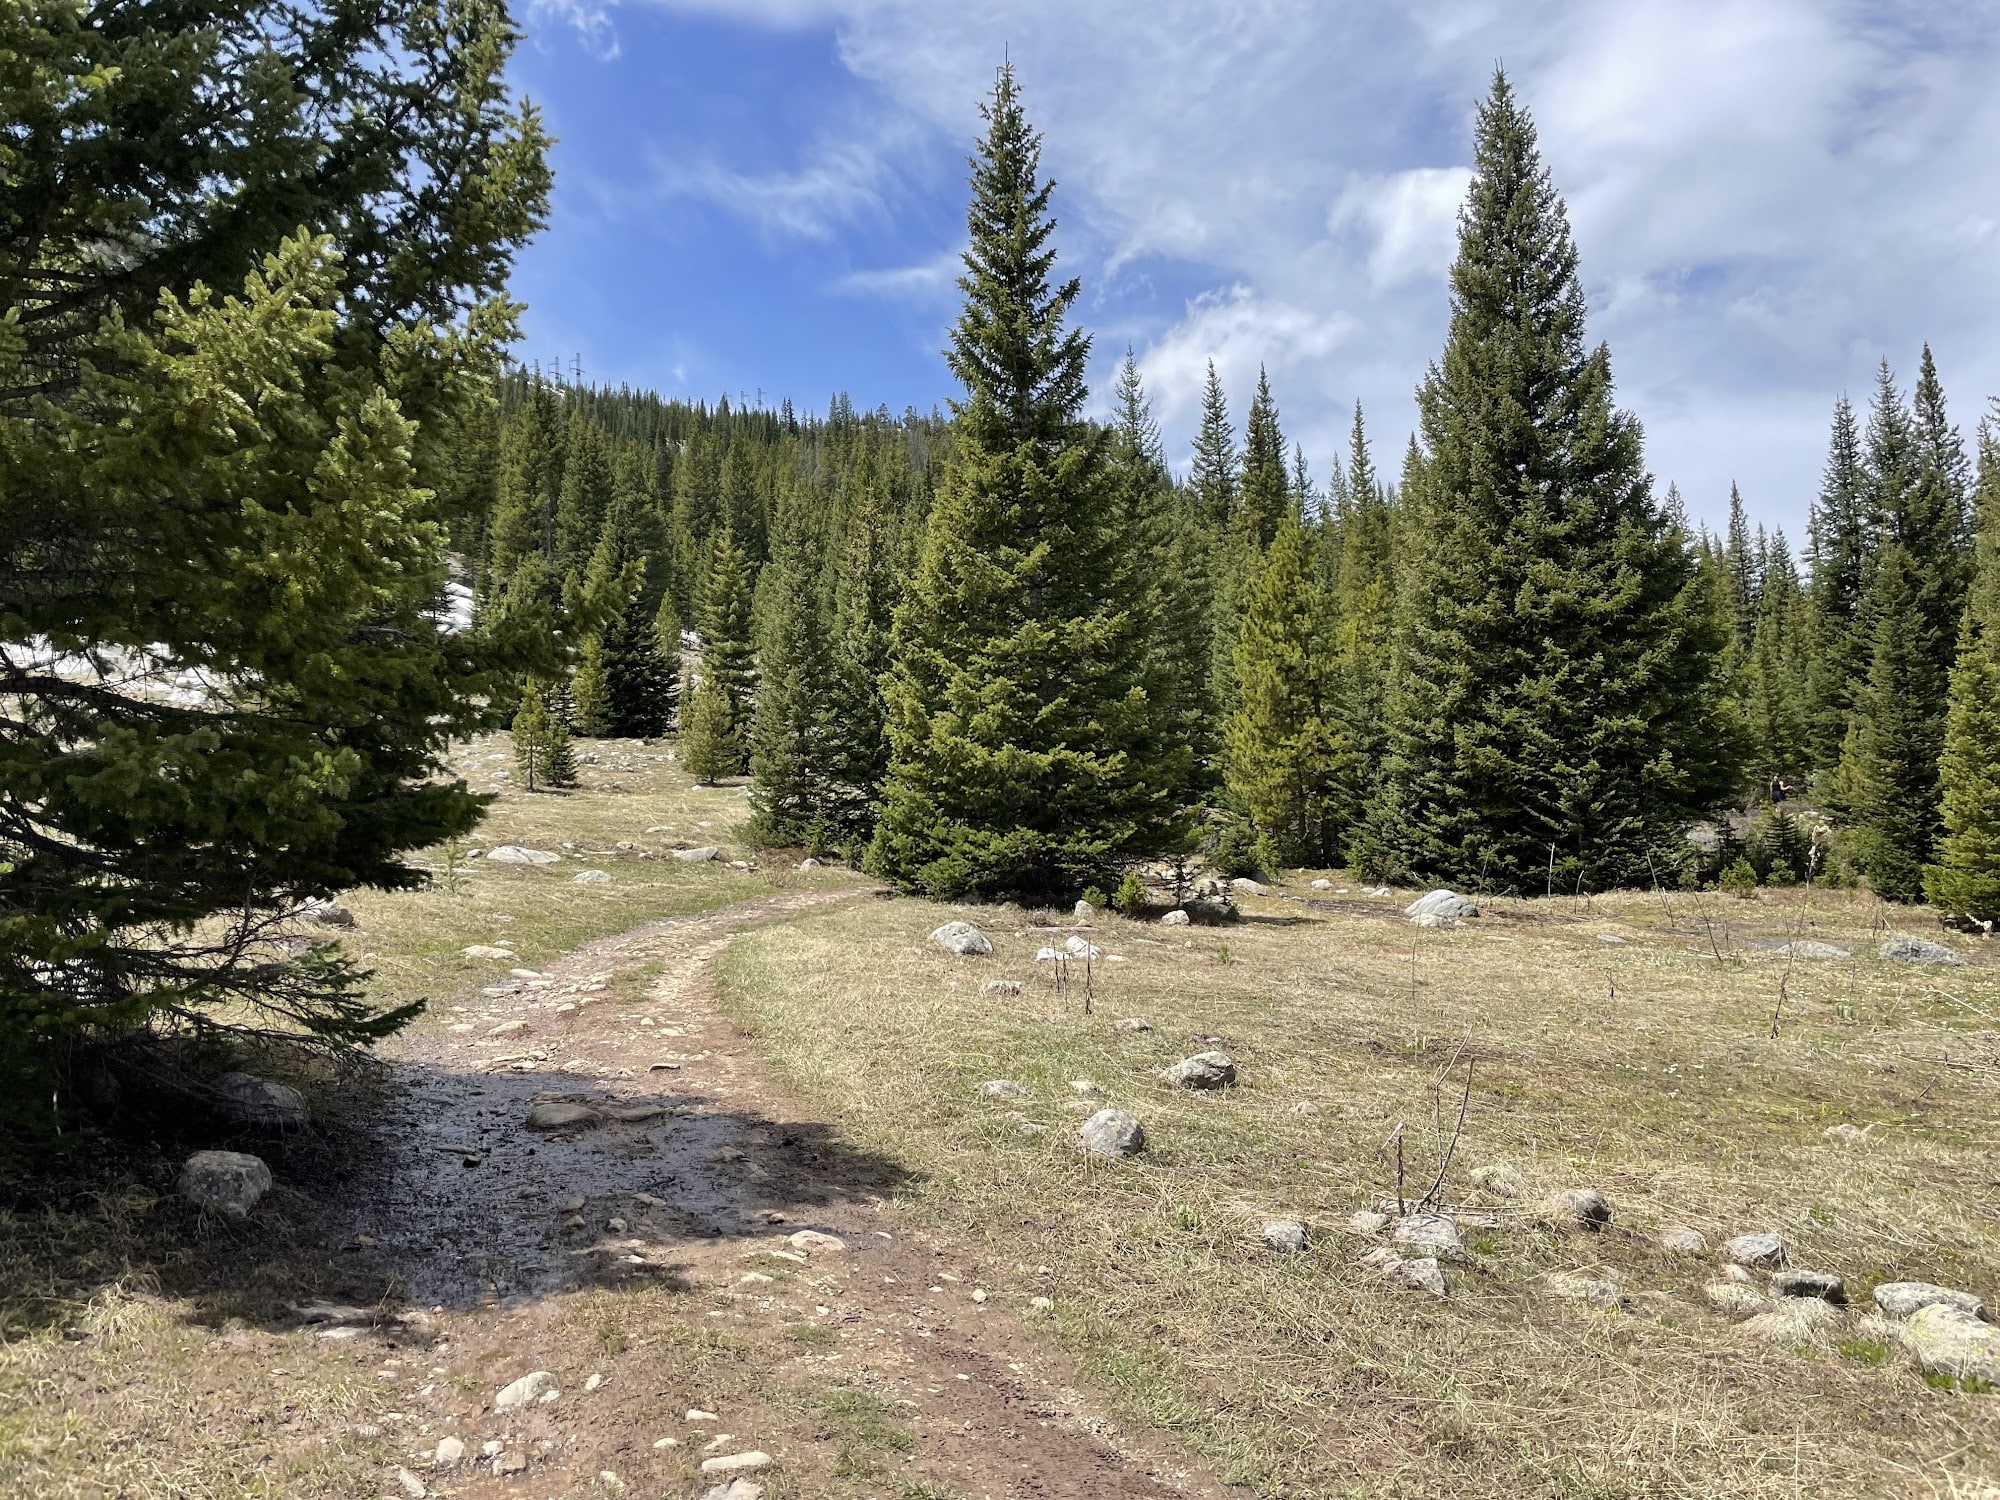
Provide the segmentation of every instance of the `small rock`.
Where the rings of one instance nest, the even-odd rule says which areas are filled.
[[[1850,1123],[1843,1123],[1828,1127],[1821,1132],[1822,1138],[1830,1143],[1843,1146],[1856,1146],[1864,1143],[1867,1137],[1867,1131]]]
[[[1399,1246],[1416,1250],[1433,1257],[1455,1260],[1469,1259],[1458,1228],[1452,1219],[1442,1214],[1415,1214],[1396,1221],[1392,1227],[1392,1239]]]
[[[1751,1274],[1744,1266],[1733,1264],[1725,1264],[1722,1268],[1722,1274],[1727,1280],[1741,1284],[1748,1285],[1753,1284],[1755,1278]]]
[[[463,1461],[466,1453],[466,1445],[459,1437],[448,1436],[439,1441],[433,1455],[433,1463],[440,1468],[451,1468]]]
[[[943,924],[931,932],[929,939],[932,943],[960,956],[981,956],[990,954],[993,950],[990,940],[973,925],[963,921],[953,921]]]
[[[1259,881],[1245,877],[1238,877],[1230,882],[1230,888],[1238,894],[1260,896],[1268,894],[1269,888]]]
[[[509,949],[491,945],[471,945],[461,949],[463,956],[478,960],[501,962],[514,962],[518,956]]]
[[[539,866],[557,863],[560,857],[557,853],[508,844],[496,847],[485,856],[488,861],[506,864],[533,865]]]
[[[1777,1269],[1785,1265],[1789,1252],[1789,1246],[1782,1236],[1772,1232],[1759,1232],[1736,1236],[1725,1243],[1723,1253],[1726,1260],[1737,1265],[1762,1269]]]
[[[310,903],[300,911],[300,915],[306,919],[324,925],[351,929],[357,925],[351,910],[341,903],[330,900]]]
[[[1948,1302],[1933,1302],[1918,1309],[1902,1327],[1901,1340],[1924,1370],[1962,1380],[1969,1378],[2000,1385],[2000,1329]]]
[[[787,1243],[794,1249],[809,1253],[826,1252],[831,1253],[844,1252],[847,1247],[845,1241],[837,1236],[825,1232],[810,1230],[800,1230],[788,1236]]]
[[[1091,961],[1103,956],[1103,950],[1079,935],[1072,935],[1065,939],[1065,952],[1071,957]]]
[[[1552,1295],[1568,1300],[1584,1301],[1605,1311],[1623,1310],[1628,1300],[1623,1290],[1605,1274],[1592,1275],[1580,1272],[1558,1272],[1544,1277],[1544,1284]]]
[[[1087,922],[1093,920],[1098,914],[1098,909],[1086,900],[1079,899],[1075,904],[1072,911],[1072,920]]]
[[[406,1467],[398,1467],[395,1476],[399,1487],[410,1500],[425,1500],[429,1493],[428,1488],[421,1479]]]
[[[1101,1158],[1115,1159],[1133,1156],[1145,1147],[1145,1132],[1139,1122],[1127,1112],[1113,1108],[1106,1108],[1096,1112],[1079,1127],[1079,1138],[1088,1154]]]
[[[1878,951],[1879,957],[1887,961],[1916,964],[1954,966],[1961,965],[1963,961],[1953,950],[1939,943],[1906,934],[1892,934],[1881,945]]]
[[[1564,1191],[1557,1196],[1552,1205],[1553,1212],[1559,1220],[1572,1226],[1591,1232],[1602,1231],[1612,1220],[1612,1208],[1600,1192],[1592,1189],[1575,1188]]]
[[[1834,1334],[1844,1326],[1843,1316],[1834,1305],[1816,1298],[1783,1298],[1751,1317],[1743,1326],[1748,1335],[1779,1348],[1788,1349],[1808,1348],[1825,1349],[1831,1346]]]
[[[623,1481],[614,1471],[604,1470],[596,1474],[599,1485],[615,1493],[623,1492],[626,1487]]]
[[[522,1034],[531,1031],[530,1023],[523,1019],[514,1019],[497,1024],[486,1032],[487,1037],[502,1037]]]
[[[987,1097],[1001,1099],[1019,1099],[1027,1097],[1029,1091],[1012,1079],[996,1079],[983,1082],[978,1087],[978,1092]]]
[[[495,1458],[493,1465],[495,1473],[504,1476],[523,1473],[529,1468],[529,1460],[527,1454],[517,1451],[505,1451]]]
[[[1319,891],[1329,891],[1333,889],[1333,881],[1323,878],[1318,878],[1310,882],[1310,888]]]
[[[710,1458],[701,1463],[702,1472],[708,1474],[728,1474],[757,1471],[769,1466],[773,1460],[768,1454],[758,1450]]]
[[[506,1413],[527,1405],[554,1388],[556,1376],[547,1370],[537,1370],[524,1375],[501,1389],[494,1398],[493,1409],[496,1413]]]
[[[800,861],[795,868],[801,871],[810,871],[822,868],[822,862],[815,858],[809,857]]]
[[[234,1071],[220,1074],[209,1082],[217,1112],[227,1118],[246,1125],[274,1129],[297,1129],[307,1124],[307,1111],[304,1099],[298,1091],[284,1084],[249,1073]]]
[[[1150,1033],[1153,1029],[1150,1023],[1141,1018],[1133,1017],[1119,1019],[1115,1024],[1115,1028],[1122,1031],[1138,1033]]]
[[[1711,1306],[1733,1316],[1750,1316],[1764,1311],[1770,1304],[1770,1299],[1754,1288],[1732,1281],[1719,1281],[1704,1287],[1704,1296]]]
[[[1409,919],[1414,925],[1424,928],[1448,928],[1457,926],[1457,919],[1434,912],[1424,912]]]
[[[1236,1065],[1228,1055],[1218,1051],[1207,1051],[1188,1058],[1162,1072],[1161,1077],[1173,1085],[1194,1090],[1214,1090],[1232,1085],[1237,1081]]]
[[[1053,1311],[1054,1305],[1052,1299],[1046,1296],[1038,1295],[1030,1299],[1029,1306],[1035,1311],[1045,1313]]]
[[[1709,1252],[1706,1238],[1698,1231],[1688,1226],[1671,1226],[1661,1231],[1656,1241],[1660,1248],[1674,1253],[1692,1256],[1704,1256]]]
[[[1005,996],[1019,996],[1023,991],[1022,981],[1007,979],[986,980],[981,987],[981,994]]]
[[[598,1110],[578,1103],[558,1101],[545,1101],[531,1107],[526,1120],[529,1129],[550,1131],[569,1128],[594,1126],[602,1122],[603,1116]]]
[[[1190,922],[1190,916],[1185,910],[1175,909],[1164,913],[1159,919],[1159,925],[1170,926],[1187,926]]]
[[[1517,1170],[1507,1164],[1490,1164],[1475,1169],[1469,1176],[1474,1186],[1494,1196],[1509,1199],[1519,1198],[1528,1191],[1528,1183]]]
[[[1480,916],[1480,909],[1477,904],[1447,889],[1440,889],[1429,892],[1404,908],[1404,914],[1414,919],[1426,916],[1436,916],[1451,919]]]
[[[612,1233],[623,1233],[627,1228],[627,1221],[620,1217],[614,1217],[606,1220],[606,1229]]]
[[[179,1194],[199,1208],[237,1220],[245,1219],[251,1209],[272,1186],[272,1176],[266,1162],[252,1154],[212,1150],[193,1153],[185,1162],[178,1183]]]
[[[762,1500],[766,1492],[763,1486],[746,1478],[739,1477],[726,1484],[715,1486],[701,1495],[700,1500]]]
[[[1297,1101],[1292,1107],[1291,1112],[1294,1116],[1310,1117],[1317,1117],[1323,1114],[1322,1106],[1315,1101],[1307,1100]]]
[[[608,884],[612,882],[612,876],[607,872],[595,869],[587,869],[577,874],[573,879],[573,883],[581,885],[595,885]]]
[[[1425,1291],[1440,1297],[1447,1295],[1447,1285],[1437,1259],[1433,1257],[1406,1259],[1387,1247],[1382,1247],[1363,1258],[1363,1264],[1375,1269],[1387,1280],[1404,1287]]]
[[[1824,942],[1812,940],[1796,940],[1785,945],[1782,950],[1793,957],[1811,960],[1843,960],[1852,956],[1848,949]]]
[[[1771,1283],[1773,1292],[1781,1297],[1814,1298],[1837,1305],[1846,1305],[1847,1297],[1844,1282],[1840,1277],[1827,1273],[1803,1270],[1790,1270],[1773,1273]]]
[[[1298,1221],[1280,1220],[1264,1224],[1262,1232],[1263,1241],[1269,1248],[1282,1253],[1297,1253],[1305,1251],[1309,1245],[1306,1227]]]
[[[1347,1227],[1350,1232],[1370,1237],[1379,1233],[1390,1225],[1391,1218],[1388,1214],[1363,1210],[1352,1214],[1347,1221]]]
[[[1612,946],[1625,946],[1628,940],[1621,935],[1613,933],[1598,933],[1595,938],[1599,943]]]
[[[688,1410],[685,1415],[684,1420],[690,1423],[718,1421],[718,1414],[702,1409],[694,1408]]]
[[[1884,1317],[1898,1321],[1907,1320],[1926,1307],[1940,1305],[1955,1307],[1975,1319],[1989,1319],[1988,1311],[1982,1301],[1971,1293],[1949,1289],[1936,1284],[1917,1282],[1894,1282],[1878,1285],[1873,1292],[1873,1301]]]
[[[695,848],[672,851],[672,857],[680,862],[695,863],[714,861],[720,852],[716,846],[703,846]]]

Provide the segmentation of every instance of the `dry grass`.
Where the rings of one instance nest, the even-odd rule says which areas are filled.
[[[1051,937],[1014,910],[965,911],[997,941],[992,958],[957,960],[922,940],[948,913],[918,902],[831,911],[739,943],[723,961],[730,1007],[796,1081],[868,1147],[890,1151],[921,1176],[915,1208],[986,1242],[1005,1265],[1056,1268],[1058,1331],[1131,1412],[1183,1433],[1232,1479],[1284,1496],[1948,1496],[2000,1481],[2000,1399],[1937,1389],[1859,1330],[1794,1349],[1761,1342],[1702,1302],[1714,1266],[1655,1248],[1658,1228],[1688,1223],[1710,1238],[1775,1228],[1795,1244],[1795,1264],[1841,1273],[1859,1303],[1879,1280],[1933,1279],[2000,1300],[2000,977],[1990,944],[1962,943],[1973,965],[1945,970],[1886,965],[1872,958],[1887,909],[1865,897],[1816,892],[1750,902],[1674,895],[1503,903],[1457,930],[1420,930],[1387,917],[1402,902],[1252,900],[1251,920],[1229,929],[1169,929],[1101,918],[1096,940],[1130,961],[1098,969],[1096,1015],[1061,1008],[1031,957]],[[1446,1196],[1497,1211],[1445,1301],[1383,1288],[1343,1221],[1394,1188],[1382,1142],[1405,1121],[1412,1179],[1429,1179],[1440,1074],[1460,1056],[1475,1066],[1470,1109]],[[1090,1166],[1073,1149],[1073,1124],[1100,1102],[1131,1108],[1151,1139],[1137,1162]],[[1239,1062],[1243,1085],[1216,1096],[1169,1091],[1154,1074],[1214,1038]],[[1546,1273],[1601,1265],[1625,1277],[1633,1310],[1604,1314],[1537,1289]],[[1612,1231],[1587,1237],[1548,1224],[1538,1203],[1572,1185],[1600,1188],[1615,1206]],[[1258,1242],[1264,1219],[1304,1218],[1317,1240],[1308,1255],[1277,1256]],[[1852,948],[1853,961],[1795,961],[1749,945],[1800,934]],[[1468,1174],[1496,1162],[1514,1166],[1531,1186],[1520,1200],[1481,1199]],[[1028,1101],[986,1100],[977,1083],[1003,1076],[1028,1087]],[[1026,982],[1019,997],[980,992],[993,976]],[[1868,1129],[1859,1146],[1821,1135],[1839,1123]],[[1447,1133],[1459,1096],[1448,1083],[1441,1106]],[[1123,1016],[1145,1017],[1152,1032],[1118,1030]]]
[[[171,1196],[176,1159],[167,1143],[155,1159],[122,1150],[108,1167],[93,1154],[21,1189],[24,1201],[0,1209],[0,1494],[38,1497],[375,1495],[388,1465],[408,1460],[392,1438],[360,1431],[381,1405],[380,1348],[364,1356],[354,1346],[288,1334],[274,1314],[292,1300],[354,1295],[338,1285],[338,1257],[315,1242],[308,1198],[282,1185],[247,1228],[197,1224]],[[508,742],[502,737],[470,745],[458,759],[477,789],[502,792],[470,848],[513,842],[563,853],[560,864],[526,868],[465,859],[459,873],[418,894],[353,893],[344,900],[359,920],[353,931],[324,930],[377,973],[372,993],[388,1004],[430,998],[441,1012],[416,1023],[425,1028],[508,966],[462,957],[465,945],[507,942],[526,966],[653,919],[711,909],[782,886],[842,877],[730,868],[747,808],[738,788],[698,790],[653,748],[620,741],[586,744],[581,788],[567,794],[524,796],[489,774],[511,766]],[[666,856],[674,844],[720,844],[723,862],[693,865]],[[611,872],[610,886],[573,883],[585,867]],[[328,1110],[358,1102],[322,1096]]]

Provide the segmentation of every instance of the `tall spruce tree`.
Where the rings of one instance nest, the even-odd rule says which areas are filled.
[[[1565,887],[1600,888],[1649,878],[1649,856],[1678,857],[1686,823],[1710,811],[1728,789],[1729,769],[1718,735],[1712,693],[1718,649],[1693,558],[1650,492],[1637,421],[1613,407],[1608,350],[1584,345],[1585,301],[1565,212],[1537,149],[1534,127],[1502,73],[1477,116],[1474,178],[1462,216],[1448,342],[1419,393],[1425,467],[1398,628],[1399,671],[1390,706],[1391,761],[1363,849],[1372,863],[1443,880],[1515,891],[1542,890],[1551,868]]]
[[[1258,552],[1269,546],[1291,506],[1291,493],[1277,408],[1270,390],[1266,372],[1260,367],[1257,387],[1248,413],[1238,508],[1233,520],[1239,536]]]
[[[726,709],[722,740],[725,745],[723,775],[741,774],[748,764],[748,737],[756,678],[755,644],[753,626],[753,583],[748,560],[727,524],[714,539],[708,571],[703,579],[697,614],[701,644],[700,679],[714,684]]]
[[[1848,842],[1878,896],[1903,903],[1921,898],[1923,867],[1932,859],[1941,827],[1939,803],[1939,765],[1943,750],[1943,721],[1930,710],[1925,689],[1935,667],[1924,658],[1926,631],[1919,603],[1920,586],[1913,560],[1900,544],[1891,540],[1875,559],[1868,598],[1873,630],[1871,665],[1848,739],[1843,775],[1852,818]]]
[[[887,522],[872,494],[849,513],[834,566],[832,597],[831,687],[832,705],[825,759],[826,777],[824,819],[829,844],[850,858],[858,858],[875,831],[888,763],[888,743],[881,683],[889,662],[890,629],[894,592]]]
[[[1052,286],[1051,184],[1039,178],[1040,140],[1025,120],[1012,67],[1002,67],[984,113],[989,126],[973,161],[963,306],[947,358],[967,397],[954,405],[956,444],[927,526],[919,566],[896,616],[888,699],[892,762],[870,866],[899,885],[941,896],[1017,894],[1044,899],[1074,894],[1121,863],[1169,843],[1188,768],[1187,747],[1167,744],[1158,708],[1144,692],[1148,647],[1139,614],[1140,588],[1125,552],[1110,434],[1084,418],[1088,337],[1064,325],[1080,288],[1075,280]]]
[[[1836,403],[1822,483],[1810,515],[1808,628],[1810,647],[1806,701],[1808,746],[1817,795],[1828,804],[1867,654],[1859,619],[1869,548],[1862,495],[1863,469],[1860,430],[1851,404],[1843,394]]]
[[[1227,725],[1227,782],[1231,792],[1287,863],[1323,865],[1332,862],[1347,830],[1341,815],[1350,804],[1354,754],[1344,735],[1327,633],[1328,605],[1318,585],[1309,533],[1294,519],[1286,518],[1247,583],[1243,623],[1234,652],[1238,704]]]
[[[1938,844],[1937,862],[1925,870],[1924,890],[1931,903],[1952,918],[1987,924],[2000,923],[2000,424],[2000,401],[1995,401],[1994,416],[1981,430],[1975,512],[1977,536],[1974,575],[1953,677],[1940,772],[1943,835]]]
[[[1238,459],[1223,387],[1212,359],[1207,366],[1199,427],[1195,439],[1189,486],[1200,523],[1211,532],[1219,534],[1228,524],[1238,505]]]
[[[1792,781],[1802,776],[1808,763],[1804,623],[1799,581],[1783,531],[1770,542],[1760,587],[1757,619],[1746,663],[1745,707],[1748,731],[1746,743],[1754,758],[1746,768],[1751,784],[1762,792],[1775,777]]]
[[[818,501],[795,483],[781,493],[771,535],[771,558],[759,579],[768,600],[760,625],[758,657],[759,684],[751,730],[751,837],[764,846],[802,846],[820,854],[833,847],[827,822],[836,685],[821,608],[819,538],[807,510]]]
[[[1725,566],[1730,592],[1734,646],[1739,655],[1747,656],[1752,644],[1759,613],[1762,578],[1762,561],[1759,548],[1752,543],[1746,508],[1736,482],[1730,488]]]
[[[1350,830],[1363,815],[1365,798],[1373,792],[1372,778],[1386,751],[1386,694],[1390,677],[1395,606],[1395,522],[1386,491],[1377,477],[1369,449],[1361,405],[1357,402],[1351,427],[1345,496],[1339,517],[1340,561],[1329,597],[1334,635],[1333,665],[1346,742],[1353,752],[1352,773],[1347,788],[1349,803],[1340,810],[1340,824]]]
[[[1148,689],[1169,728],[1170,740],[1188,746],[1193,764],[1188,792],[1193,796],[1211,785],[1218,743],[1209,682],[1208,574],[1213,562],[1211,535],[1199,520],[1199,502],[1176,491],[1136,361],[1129,347],[1118,378],[1113,405],[1114,457],[1124,497],[1123,508],[1145,594],[1145,619],[1149,640]]]

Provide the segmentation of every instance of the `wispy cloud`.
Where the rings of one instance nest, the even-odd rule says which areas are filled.
[[[586,51],[602,60],[610,60],[620,55],[620,44],[610,13],[617,0],[527,0],[526,13],[532,18],[553,20],[572,29]]]
[[[832,287],[843,294],[881,298],[886,300],[925,304],[952,300],[956,295],[956,283],[963,270],[962,249],[953,249],[904,266],[853,271],[837,278]]]
[[[818,140],[808,148],[800,165],[787,170],[759,173],[742,171],[714,157],[693,161],[660,159],[656,168],[656,188],[666,197],[707,201],[741,218],[769,237],[825,241],[859,220],[886,217],[890,211],[888,196],[897,182],[894,160],[904,132],[889,121],[862,137]]]

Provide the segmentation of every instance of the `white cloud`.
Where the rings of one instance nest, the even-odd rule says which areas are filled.
[[[1648,423],[1651,466],[1680,482],[1696,514],[1717,515],[1735,476],[1756,509],[1796,531],[1818,477],[1827,413],[1842,387],[1860,395],[1883,354],[1908,377],[1927,337],[1966,428],[2000,384],[2000,153],[2000,8],[1892,0],[1659,0],[1640,6],[1569,0],[1420,0],[1388,6],[1308,0],[953,0],[651,0],[762,25],[831,27],[843,66],[872,86],[886,127],[906,134],[821,150],[792,174],[760,178],[713,167],[694,186],[783,233],[822,237],[884,205],[894,155],[965,147],[998,59],[1013,57],[1055,176],[1065,265],[1083,275],[1101,346],[1137,344],[1172,445],[1183,451],[1207,353],[1218,354],[1239,417],[1262,358],[1287,421],[1322,466],[1356,396],[1367,404],[1384,457],[1394,458],[1413,419],[1410,393],[1443,338],[1448,309],[1443,275],[1470,151],[1471,115],[1499,58],[1538,120],[1545,157],[1572,213],[1597,335],[1611,342],[1622,398]],[[889,294],[924,290],[921,272],[862,272],[839,289]],[[1228,289],[1187,301],[1189,287]]]
[[[956,282],[963,270],[962,250],[953,249],[912,264],[895,267],[854,271],[837,278],[833,284],[835,290],[847,294],[918,303],[948,301],[956,297]]]
[[[1371,241],[1366,253],[1370,280],[1379,289],[1421,279],[1435,286],[1452,261],[1456,246],[1458,212],[1473,178],[1470,167],[1423,168],[1359,179],[1341,192],[1328,214],[1328,230],[1336,234],[1355,226],[1366,231]]]
[[[529,0],[526,10],[530,17],[551,19],[572,28],[584,49],[604,61],[619,56],[619,42],[609,11],[615,0],[554,0]]]
[[[884,196],[895,175],[892,162],[905,132],[887,127],[871,137],[845,140],[822,139],[809,149],[803,164],[791,170],[747,174],[716,159],[660,161],[656,167],[656,187],[666,196],[709,201],[745,219],[769,236],[824,240],[860,218],[880,218],[889,211]]]

